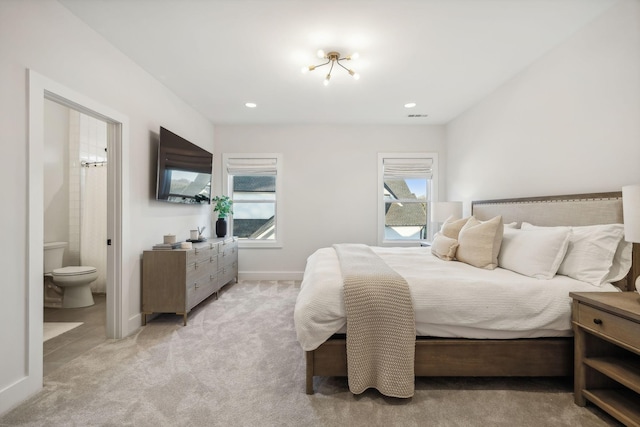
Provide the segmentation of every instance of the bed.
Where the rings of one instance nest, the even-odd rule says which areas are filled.
[[[568,293],[574,291],[632,291],[635,277],[640,274],[637,247],[629,256],[633,262],[626,276],[612,284],[608,283],[597,286],[559,274],[547,280],[529,277],[499,267],[494,270],[480,269],[457,261],[445,262],[430,255],[429,247],[393,248],[373,247],[373,251],[408,282],[413,300],[425,300],[426,305],[415,312],[415,360],[413,369],[415,376],[569,376],[573,374],[573,342],[570,318],[571,303]],[[334,249],[322,248],[309,257],[294,314],[298,339],[306,353],[306,393],[313,394],[313,376],[347,376],[346,317],[341,299],[342,278]],[[478,201],[472,203],[472,215],[480,221],[488,221],[500,215],[502,223],[523,228],[532,224],[542,227],[570,226],[574,227],[622,223],[622,201],[620,192],[575,195]],[[519,307],[511,311],[513,316],[497,326],[489,321],[491,312],[506,307]],[[496,290],[493,296],[484,292],[469,293],[478,283],[493,282]],[[439,283],[422,283],[439,270]],[[466,272],[458,277],[459,267]]]

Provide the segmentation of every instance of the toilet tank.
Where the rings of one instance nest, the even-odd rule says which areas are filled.
[[[55,269],[63,267],[63,259],[64,251],[67,246],[67,242],[44,242],[44,273],[51,273]]]

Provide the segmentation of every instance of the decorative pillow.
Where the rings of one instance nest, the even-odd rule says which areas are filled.
[[[571,232],[570,227],[551,227],[549,228],[539,228],[519,229],[505,228],[498,261],[500,267],[528,276],[540,279],[551,279],[556,273],[566,254]]]
[[[558,270],[558,274],[564,275],[598,286],[606,283],[613,265],[613,261],[619,245],[624,236],[623,224],[603,224],[597,225],[571,227],[572,231],[566,255]],[[527,223],[522,223],[522,229],[541,228]],[[616,266],[614,275],[620,275],[620,266]],[[621,249],[621,258],[625,250]]]
[[[512,223],[508,223],[504,224],[504,228],[518,229],[518,223],[516,222],[510,222]]]
[[[434,255],[443,260],[450,261],[455,258],[456,251],[459,245],[457,240],[438,233],[437,232],[431,244],[431,251]]]
[[[447,237],[454,239],[458,239],[459,234],[462,227],[466,224],[470,217],[455,220],[453,216],[450,216],[444,223],[440,231],[441,234]]]
[[[460,231],[458,238],[459,245],[456,254],[456,258],[461,261],[479,268],[494,269],[498,266],[498,256],[502,240],[504,229],[501,216],[497,216],[487,221],[482,222],[471,216]]]

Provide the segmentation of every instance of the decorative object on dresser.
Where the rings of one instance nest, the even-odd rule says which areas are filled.
[[[640,244],[640,184],[636,184],[622,187],[623,201],[624,228],[625,232],[625,240],[636,244]],[[636,278],[635,285],[636,290],[640,292],[640,272],[632,271]]]
[[[192,308],[213,294],[217,294],[220,288],[234,279],[237,281],[238,271],[237,237],[231,237],[224,239],[213,239],[208,242],[192,243],[192,249],[154,250],[143,252],[142,300],[142,309],[143,325],[146,324],[147,316],[153,313],[174,313],[183,315],[184,325],[187,325],[187,315]]]
[[[217,196],[213,198],[214,206],[214,212],[218,212],[218,219],[216,222],[216,233],[217,237],[225,237],[227,233],[227,225],[226,218],[229,214],[233,214],[233,200],[227,196],[223,195],[221,196]]]
[[[640,426],[640,307],[638,294],[631,292],[586,292],[569,294],[573,298],[572,319],[575,334],[574,393],[575,404],[585,406],[588,401],[596,405],[627,426]]]
[[[204,237],[203,233],[206,228],[207,227],[197,227],[197,229],[195,230],[190,230],[190,239],[187,239],[187,242],[197,243],[201,242],[205,242],[208,238]],[[225,236],[221,236],[219,237],[223,237]]]

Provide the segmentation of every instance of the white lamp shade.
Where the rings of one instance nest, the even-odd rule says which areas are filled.
[[[631,242],[640,243],[640,184],[636,184],[622,187],[623,207],[624,228],[626,241]]]
[[[452,216],[457,219],[462,217],[462,202],[431,202],[431,218],[432,222],[440,223],[446,221],[446,219]]]

